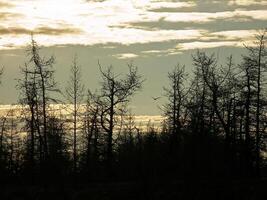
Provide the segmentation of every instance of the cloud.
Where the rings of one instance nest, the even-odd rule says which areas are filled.
[[[224,19],[236,21],[245,17],[251,18],[249,19],[265,20],[267,19],[266,10],[252,10],[248,11],[242,10],[236,10],[234,11],[229,11],[212,13],[204,12],[191,12],[167,13],[161,13],[162,17],[165,21],[174,22],[193,22],[204,23],[218,20],[219,19]]]
[[[210,36],[214,36],[218,38],[220,38],[226,40],[252,40],[257,33],[257,31],[253,30],[229,30],[231,31],[226,31],[214,32],[210,34]]]
[[[82,33],[82,30],[77,28],[71,27],[59,28],[43,27],[39,27],[33,31],[36,34],[53,35],[59,35],[74,34],[78,34]]]
[[[16,27],[12,27],[8,28],[0,27],[0,35],[11,34],[16,34],[14,35],[23,34],[30,34],[31,32],[30,30],[23,28]]]
[[[112,56],[119,58],[117,59],[126,59],[135,58],[139,56],[137,54],[129,53],[123,53],[121,54],[117,54]]]
[[[180,54],[182,53],[179,48],[174,47],[176,48],[163,49],[159,50],[149,50],[143,51],[140,53],[149,54],[156,54],[158,56],[162,56],[175,55]]]
[[[252,22],[263,23],[267,20],[266,10],[263,6],[259,9],[249,8],[245,10],[237,9],[237,5],[232,4],[244,4],[243,1],[219,1],[203,0],[204,8],[202,8],[200,1],[181,1],[159,0],[104,0],[106,1],[86,0],[12,0],[13,7],[5,7],[4,11],[0,13],[0,34],[5,35],[0,40],[0,48],[17,47],[25,46],[29,38],[26,35],[33,31],[37,36],[38,42],[45,46],[76,44],[85,45],[104,44],[113,43],[126,45],[143,43],[176,41],[183,42],[194,42],[204,40],[213,40],[218,38],[228,40],[236,40],[238,35],[233,36],[234,32],[217,33],[231,28],[231,31],[237,31],[241,26],[246,29],[254,29]],[[209,9],[215,11],[218,7],[225,10],[217,12],[212,12],[207,9],[206,4],[209,4]],[[168,9],[180,9],[179,11],[173,12],[168,12]],[[232,27],[225,26],[226,23],[232,23]],[[154,12],[158,9],[162,9],[162,12]],[[15,19],[15,15],[20,15],[20,17]],[[250,26],[246,28],[246,22]],[[178,53],[170,51],[166,53]],[[245,38],[249,35],[243,35]]]
[[[144,8],[148,10],[153,10],[165,8],[190,8],[196,6],[196,3],[193,1],[181,2],[165,1],[148,1],[148,3],[143,5]]]
[[[243,6],[258,5],[267,5],[267,1],[265,0],[264,1],[258,0],[230,0],[228,3],[228,5],[232,6],[233,5]]]
[[[0,12],[0,20],[14,20],[19,17],[23,17],[23,15],[18,13],[6,12]]]
[[[77,34],[81,33],[81,31],[80,29],[72,28],[61,28],[43,27],[39,27],[33,30],[28,29],[20,27],[10,27],[6,28],[4,27],[0,27],[0,35],[12,34],[13,35],[28,35],[32,33],[36,34],[45,35],[58,35],[73,34]]]
[[[195,42],[182,43],[177,45],[176,48],[177,48],[182,51],[186,50],[199,49],[215,48],[218,47],[227,47],[231,46],[236,47],[242,46],[240,42],[236,41],[223,41],[209,42],[193,41]]]
[[[240,17],[234,21],[230,20],[220,19],[215,20],[217,21],[205,22],[207,23],[187,22],[169,22],[162,20],[154,22],[145,22],[129,23],[131,24],[125,26],[121,26],[121,28],[132,28],[148,30],[184,30],[193,29],[193,28],[198,30],[200,29],[210,31],[219,32],[217,31],[244,30],[248,29],[254,30],[263,29],[261,28],[266,27],[266,21],[262,20],[251,20],[251,18],[245,17]]]
[[[14,5],[9,2],[5,1],[0,1],[0,8],[8,8],[13,6]]]

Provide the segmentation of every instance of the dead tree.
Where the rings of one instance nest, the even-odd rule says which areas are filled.
[[[99,135],[101,128],[100,118],[100,114],[101,108],[99,104],[99,96],[95,93],[90,92],[92,91],[88,91],[85,109],[83,121],[83,130],[85,141],[85,161],[86,169],[87,171],[90,166],[90,161],[94,160],[94,165],[97,162],[99,154]]]
[[[223,73],[217,71],[216,67],[216,62],[217,62],[213,55],[209,56],[208,56],[203,52],[199,52],[199,50],[195,56],[193,56],[193,58],[194,64],[200,68],[202,73],[203,78],[205,82],[212,94],[212,104],[214,111],[220,122],[224,130],[226,137],[226,139],[229,138],[230,132],[230,126],[224,118],[222,113],[219,108],[219,98],[221,95],[222,86],[227,77],[229,72]],[[230,70],[231,66],[227,66],[230,68],[227,70]]]
[[[82,102],[84,94],[83,93],[84,89],[84,85],[81,82],[81,69],[77,64],[77,56],[75,56],[71,68],[71,73],[66,91],[66,96],[68,100],[68,101],[73,107],[72,111],[73,121],[73,169],[75,174],[77,171],[77,123],[77,119],[79,115],[80,105]]]
[[[141,76],[138,73],[137,68],[131,62],[128,66],[129,70],[125,78],[120,78],[120,76],[115,74],[113,70],[112,66],[108,67],[107,70],[103,71],[100,63],[99,66],[102,78],[101,87],[101,91],[99,101],[99,105],[101,105],[101,125],[104,130],[107,134],[107,165],[110,169],[113,156],[113,138],[114,128],[116,125],[116,115],[117,117],[119,107],[123,104],[128,103],[130,99],[136,91],[140,90],[143,81]]]
[[[264,80],[264,74],[266,71],[267,67],[266,63],[267,59],[267,52],[265,47],[266,37],[266,29],[257,35],[253,46],[245,46],[248,51],[248,55],[242,57],[245,61],[244,65],[248,67],[244,69],[246,69],[247,81],[248,92],[247,99],[247,104],[250,104],[249,94],[251,87],[255,87],[256,96],[256,100],[255,105],[256,109],[255,140],[256,167],[256,171],[257,175],[260,175],[260,156],[262,136],[263,128],[263,124],[262,120],[264,113],[264,109],[267,105],[264,105],[265,99],[263,98]],[[250,124],[248,120],[246,126],[248,130],[249,123]],[[246,129],[246,134],[248,131]],[[250,83],[250,81],[254,83]]]
[[[168,101],[163,107],[164,116],[166,116],[168,121],[169,130],[172,134],[174,143],[177,143],[181,132],[181,128],[184,122],[183,118],[186,117],[185,111],[186,109],[186,98],[190,89],[186,87],[186,80],[188,76],[185,71],[185,66],[181,67],[178,63],[172,71],[168,73],[168,77],[170,86],[168,88],[164,87],[165,95],[167,97]]]
[[[44,161],[48,156],[48,152],[47,131],[47,119],[48,113],[47,108],[50,101],[55,99],[49,97],[49,92],[59,92],[59,91],[56,87],[56,83],[53,76],[54,76],[53,63],[54,65],[54,57],[49,57],[51,58],[47,59],[41,57],[39,52],[40,48],[32,36],[31,45],[29,50],[30,58],[30,63],[33,63],[33,70],[34,71],[30,72],[35,74],[37,89],[40,100],[40,105],[41,113],[40,117],[42,120],[42,133],[43,141]]]
[[[23,115],[26,122],[26,126],[25,129],[29,134],[29,136],[27,136],[27,147],[28,145],[26,159],[31,170],[34,169],[36,152],[35,153],[36,145],[36,135],[38,131],[38,137],[40,137],[40,131],[39,127],[36,127],[37,123],[38,124],[36,116],[39,114],[36,112],[38,104],[37,95],[38,97],[36,83],[35,74],[30,71],[27,64],[25,64],[24,68],[21,68],[22,78],[18,80],[17,88],[19,89],[20,93],[20,98],[19,103],[21,104],[24,111],[24,115]],[[39,148],[41,148],[42,144],[42,139],[40,138],[40,143]]]
[[[30,135],[29,140],[30,145],[29,150],[29,156],[30,166],[34,165],[35,156],[39,158],[40,167],[42,168],[45,166],[44,161],[46,161],[49,155],[48,143],[47,138],[48,131],[47,127],[48,107],[50,103],[55,102],[55,99],[50,96],[50,92],[60,92],[56,87],[56,83],[54,80],[54,72],[53,68],[54,60],[53,56],[48,59],[41,57],[40,52],[40,48],[32,36],[31,43],[27,50],[28,56],[30,57],[24,68],[21,68],[22,78],[18,80],[17,88],[20,90],[20,102],[25,110],[26,128]]]

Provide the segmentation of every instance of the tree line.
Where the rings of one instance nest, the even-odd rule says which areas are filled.
[[[132,96],[141,89],[145,79],[139,74],[138,69],[133,63],[128,63],[128,71],[124,76],[115,73],[112,66],[104,68],[99,61],[98,65],[101,75],[100,88],[96,91],[86,90],[81,78],[82,74],[76,55],[71,66],[69,81],[64,91],[60,90],[54,78],[54,57],[46,58],[41,55],[40,48],[33,37],[27,50],[28,60],[20,69],[21,75],[17,82],[17,88],[20,92],[19,105],[0,117],[0,175],[2,183],[11,182],[44,184],[49,183],[77,183],[106,180],[148,180],[161,179],[216,178],[246,178],[266,176],[266,138],[267,118],[266,84],[267,52],[265,47],[266,37],[264,30],[255,37],[255,42],[250,46],[245,46],[247,53],[243,55],[240,63],[236,65],[232,56],[228,57],[224,64],[220,64],[214,54],[210,55],[199,50],[192,55],[193,72],[190,76],[185,70],[186,66],[178,64],[168,74],[169,85],[162,88],[167,101],[161,109],[164,118],[159,129],[148,123],[146,131],[142,129],[135,123],[134,116],[128,107]],[[62,106],[57,111],[52,105],[58,105]],[[59,100],[57,96],[63,96],[65,100]]]

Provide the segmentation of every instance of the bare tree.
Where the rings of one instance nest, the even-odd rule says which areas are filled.
[[[170,84],[171,85],[167,88],[164,87],[165,95],[168,99],[168,103],[164,105],[163,109],[164,113],[164,114],[167,118],[168,122],[169,130],[172,133],[175,144],[178,140],[178,139],[183,123],[185,120],[182,119],[186,117],[186,98],[189,91],[189,89],[186,85],[186,80],[188,76],[185,71],[185,66],[180,66],[178,63],[171,72],[168,73],[168,77]]]
[[[41,57],[39,52],[40,48],[36,42],[32,37],[30,50],[29,51],[31,56],[30,61],[30,62],[34,64],[32,73],[35,73],[36,82],[37,86],[37,89],[39,92],[41,103],[41,114],[43,131],[43,147],[45,159],[48,155],[48,151],[47,132],[47,110],[48,104],[51,100],[53,101],[56,99],[51,98],[48,93],[51,92],[59,92],[59,91],[56,87],[56,83],[54,80],[54,71],[52,67],[54,63],[54,57],[49,57],[51,58],[47,59]]]
[[[84,86],[81,81],[81,68],[78,66],[77,61],[77,56],[75,56],[71,67],[71,73],[67,88],[66,89],[66,95],[69,102],[73,107],[72,111],[73,119],[73,169],[75,174],[77,171],[77,119],[79,114],[80,106],[82,102],[84,94],[83,95],[84,87]]]
[[[263,90],[262,92],[264,85],[264,79],[263,75],[266,71],[267,67],[267,51],[265,47],[266,37],[266,30],[265,30],[256,35],[256,41],[255,41],[253,46],[245,46],[248,51],[248,55],[247,56],[243,56],[244,61],[245,59],[246,66],[250,68],[250,69],[246,68],[246,72],[248,79],[247,78],[248,93],[251,89],[251,87],[249,81],[255,82],[256,83],[252,83],[256,88],[256,126],[256,142],[255,146],[256,150],[256,169],[258,176],[260,173],[260,152],[261,146],[262,132],[263,126],[261,126],[262,119],[264,107]],[[250,99],[248,99],[247,103],[250,103]],[[248,121],[247,126],[249,126],[249,122]],[[246,96],[249,98],[251,96]],[[248,73],[251,72],[250,74]]]
[[[132,95],[137,91],[141,89],[142,81],[143,83],[142,77],[138,73],[137,68],[131,63],[127,65],[129,69],[128,73],[125,78],[120,78],[120,76],[115,74],[113,70],[112,66],[108,67],[106,71],[103,71],[101,65],[99,64],[101,74],[102,78],[101,87],[100,99],[99,103],[101,106],[101,125],[104,130],[107,134],[107,163],[110,168],[113,155],[113,138],[114,128],[116,124],[116,116],[118,113],[119,106],[123,104],[128,103]]]
[[[36,143],[35,145],[37,130],[38,132],[38,136],[40,136],[40,130],[37,126],[39,123],[36,116],[38,115],[37,110],[38,103],[37,96],[37,92],[35,74],[30,71],[27,64],[25,64],[24,68],[21,68],[22,78],[18,80],[17,88],[18,88],[20,92],[20,96],[21,96],[19,101],[22,106],[24,110],[23,114],[24,118],[26,121],[26,131],[29,132],[29,136],[26,138],[28,139],[27,144],[28,145],[27,152],[27,159],[29,162],[30,171],[34,168],[35,162],[35,153]],[[42,139],[40,139],[40,149],[42,145]]]
[[[47,125],[48,109],[49,103],[56,101],[51,95],[50,97],[51,92],[58,92],[60,91],[56,88],[56,84],[54,80],[54,72],[53,68],[54,60],[53,56],[48,59],[41,57],[39,52],[40,48],[32,36],[31,43],[27,50],[28,54],[30,58],[23,68],[21,68],[22,78],[18,80],[17,88],[20,90],[20,102],[23,106],[24,110],[24,116],[26,120],[26,129],[30,135],[28,144],[30,144],[28,156],[29,156],[30,165],[33,166],[35,161],[36,154],[38,151],[39,155],[40,167],[42,167],[42,163],[48,158],[49,153],[47,136],[48,132]],[[38,141],[38,144],[35,142]]]
[[[83,130],[85,141],[85,161],[86,169],[87,171],[91,161],[93,160],[95,164],[98,158],[99,152],[98,145],[99,147],[99,135],[101,128],[100,118],[100,114],[101,108],[99,104],[99,96],[95,93],[90,92],[92,91],[88,91],[86,103],[86,106],[83,121]]]
[[[222,87],[226,79],[229,74],[229,71],[231,67],[231,62],[230,60],[230,65],[228,65],[228,71],[225,73],[221,72],[223,71],[218,72],[217,69],[217,62],[213,55],[209,56],[208,56],[203,52],[199,52],[199,50],[195,56],[193,56],[193,58],[194,64],[199,67],[201,68],[203,78],[205,82],[212,94],[212,105],[215,112],[225,132],[226,136],[226,138],[228,138],[230,133],[230,127],[226,120],[224,119],[223,114],[220,110],[219,107],[218,100],[221,95]]]

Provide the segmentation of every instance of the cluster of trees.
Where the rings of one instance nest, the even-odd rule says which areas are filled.
[[[142,130],[134,123],[134,117],[128,109],[127,105],[134,94],[141,89],[144,80],[132,63],[128,64],[128,73],[123,77],[115,73],[112,66],[105,69],[98,63],[102,79],[99,92],[86,91],[81,79],[81,69],[75,57],[71,67],[71,72],[68,84],[65,91],[60,91],[54,79],[54,58],[43,58],[40,53],[38,45],[33,38],[28,49],[29,61],[21,68],[21,77],[18,81],[17,86],[20,92],[20,106],[12,109],[0,119],[0,174],[3,181],[16,181],[36,183],[44,183],[71,180],[72,184],[78,181],[140,179],[205,177],[258,177],[267,172],[263,153],[266,152],[266,107],[267,109],[265,75],[267,67],[267,52],[265,46],[265,31],[256,37],[254,45],[245,47],[249,53],[242,56],[241,64],[235,64],[231,55],[225,65],[220,65],[214,55],[208,55],[204,52],[198,50],[192,57],[195,72],[190,77],[185,70],[185,66],[178,65],[168,74],[169,86],[163,88],[167,101],[162,110],[165,117],[160,130],[148,124],[147,130]],[[65,97],[65,103],[55,97],[60,95]],[[57,111],[53,106],[54,104],[62,106]]]

